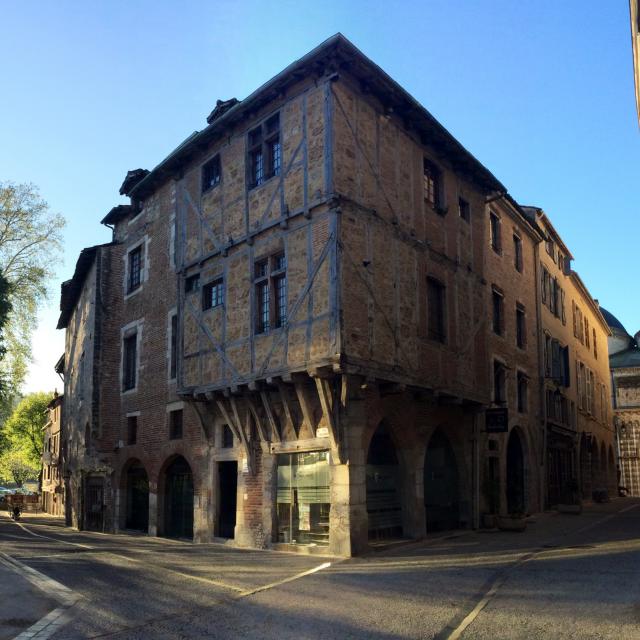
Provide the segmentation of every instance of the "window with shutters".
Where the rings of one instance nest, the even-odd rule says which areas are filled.
[[[514,266],[518,272],[523,272],[523,257],[522,240],[518,235],[514,234],[513,236],[514,256]]]
[[[584,317],[584,343],[587,348],[590,348],[590,340],[589,323],[588,318]]]

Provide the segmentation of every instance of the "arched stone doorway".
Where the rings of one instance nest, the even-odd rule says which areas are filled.
[[[164,533],[166,537],[193,539],[193,524],[194,492],[192,471],[187,461],[181,456],[177,456],[167,467],[164,473]]]
[[[441,430],[437,429],[430,439],[425,456],[424,473],[424,492],[427,532],[452,530],[459,527],[460,515],[458,469],[456,458],[450,442]]]
[[[525,502],[525,472],[523,448],[520,436],[517,429],[513,429],[510,434],[507,447],[506,474],[506,486],[507,510],[509,514],[520,514],[524,513],[526,508]]]
[[[124,525],[126,529],[148,532],[149,518],[149,484],[147,472],[140,461],[135,460],[127,465],[124,474],[124,495],[125,499],[124,512]]]
[[[368,527],[368,534],[369,540],[378,540],[402,537],[403,533],[402,522],[402,510],[401,501],[402,497],[400,467],[394,443],[386,424],[382,422],[378,427],[371,440],[368,453],[366,471],[366,479]]]

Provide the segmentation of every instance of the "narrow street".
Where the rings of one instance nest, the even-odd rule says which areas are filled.
[[[640,639],[640,499],[620,499],[608,504],[588,506],[581,516],[544,514],[530,521],[525,533],[462,532],[425,543],[413,544],[351,560],[237,549],[217,544],[198,545],[154,538],[74,532],[63,528],[58,520],[28,516],[17,525],[3,515],[0,521],[1,601],[23,588],[20,566],[30,568],[70,589],[64,623],[48,635],[46,625],[36,638],[74,639],[104,637],[123,639],[204,638],[365,638],[379,640],[397,638],[582,638]],[[31,620],[31,602],[42,614],[51,595],[27,588],[20,599],[25,609],[14,612],[13,623]],[[0,638],[10,638],[17,631],[2,618]],[[12,574],[9,563],[21,563],[9,584],[5,576]]]

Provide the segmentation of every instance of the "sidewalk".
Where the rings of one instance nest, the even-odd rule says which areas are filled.
[[[58,606],[56,601],[45,596],[43,592],[31,584],[19,574],[0,562],[0,640],[9,640],[33,625]]]

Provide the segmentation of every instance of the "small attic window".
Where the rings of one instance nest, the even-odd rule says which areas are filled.
[[[219,184],[221,179],[221,168],[220,155],[218,154],[203,165],[202,170],[202,193],[206,192]]]

